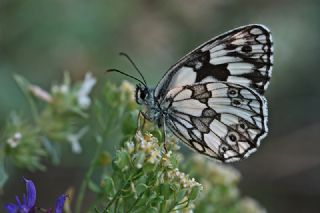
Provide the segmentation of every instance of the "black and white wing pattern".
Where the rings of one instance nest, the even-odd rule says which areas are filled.
[[[166,125],[173,133],[190,147],[198,152],[224,162],[236,161],[244,158],[254,152],[268,132],[267,123],[268,114],[266,101],[263,95],[269,84],[273,63],[273,44],[270,32],[265,26],[256,24],[240,27],[214,38],[203,44],[185,56],[169,69],[158,84],[154,91],[154,97],[164,114],[164,121]]]
[[[212,39],[197,48],[185,56],[169,69],[157,86],[154,95],[160,102],[171,89],[187,85],[191,85],[198,82],[227,82],[239,84],[253,89],[262,95],[269,84],[273,62],[273,44],[270,32],[265,26],[254,24],[237,28]]]
[[[264,138],[267,132],[267,109],[266,100],[254,90],[244,86],[237,84],[225,82],[211,82],[206,83],[198,83],[191,85],[187,85],[170,90],[161,103],[167,113],[165,120],[167,126],[175,135],[191,148],[203,154],[224,162],[230,162],[242,159],[254,152],[259,145],[261,139]]]

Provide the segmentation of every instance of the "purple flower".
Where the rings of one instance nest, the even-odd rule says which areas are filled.
[[[8,213],[35,213],[36,208],[37,209],[41,209],[35,207],[36,199],[36,189],[34,183],[30,180],[24,178],[24,180],[26,184],[26,194],[23,194],[22,199],[22,203],[20,200],[18,196],[16,196],[16,203],[10,203],[5,205],[5,209],[6,209]],[[57,200],[55,206],[55,213],[61,213],[63,212],[63,208],[67,195],[61,195]],[[47,212],[51,212],[51,210],[47,210]]]
[[[63,209],[65,201],[67,197],[67,195],[62,195],[56,200],[55,207],[55,213],[63,213]]]
[[[22,199],[22,203],[20,200],[18,196],[16,196],[16,204],[12,203],[6,204],[5,207],[9,213],[31,213],[35,212],[36,193],[35,185],[34,185],[32,181],[25,178],[24,179],[24,180],[26,184],[26,194],[23,194]]]

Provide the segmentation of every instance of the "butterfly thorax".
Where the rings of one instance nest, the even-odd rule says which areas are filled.
[[[161,108],[156,100],[154,93],[154,89],[153,88],[149,88],[143,85],[138,84],[136,88],[136,102],[139,104],[144,106],[145,108],[142,113],[143,113],[144,117],[149,120],[158,124],[158,126],[161,126],[163,122],[162,121],[165,113]]]

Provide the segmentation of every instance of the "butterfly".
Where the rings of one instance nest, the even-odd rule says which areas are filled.
[[[255,24],[251,24],[231,30],[204,43],[183,57],[167,71],[155,88],[148,87],[144,77],[134,64],[143,80],[132,77],[140,82],[136,87],[135,95],[137,103],[146,107],[143,114],[146,119],[156,123],[160,127],[170,130],[173,134],[193,150],[197,152],[223,162],[231,162],[241,160],[257,150],[261,141],[266,135],[268,131],[267,123],[268,117],[267,102],[264,95],[270,81],[273,63],[273,45],[271,33],[266,26]],[[117,70],[123,74],[128,75]]]

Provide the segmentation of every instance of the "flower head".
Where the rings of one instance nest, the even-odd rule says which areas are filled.
[[[7,142],[11,148],[14,148],[18,146],[22,138],[22,134],[20,132],[16,132],[13,136],[8,139]]]
[[[176,168],[172,170],[170,170],[167,172],[167,176],[170,182],[175,182],[182,186],[184,188],[192,188],[197,186],[198,187],[202,187],[201,184],[196,181],[195,180],[194,178],[190,178],[189,175],[186,174],[178,170],[180,169]]]
[[[64,204],[66,200],[67,196],[68,195],[62,195],[56,200],[55,207],[55,213],[62,213],[63,211]]]
[[[35,205],[36,199],[36,190],[35,186],[32,181],[25,178],[24,179],[24,180],[26,184],[26,194],[23,194],[22,199],[22,203],[20,200],[18,196],[16,196],[16,204],[12,203],[6,204],[5,206],[6,210],[10,213],[30,213],[34,212]]]
[[[48,103],[51,103],[53,100],[53,98],[51,94],[50,94],[46,91],[40,87],[36,85],[30,85],[29,88],[30,91],[34,96],[39,98],[44,101]]]
[[[81,109],[86,109],[90,106],[91,102],[89,95],[93,87],[96,83],[96,78],[92,76],[92,74],[91,73],[87,73],[85,76],[85,78],[78,92],[77,97],[78,103]]]
[[[120,90],[123,94],[125,96],[121,98],[123,98],[128,101],[130,102],[128,103],[135,103],[135,86],[129,82],[125,80],[121,83]]]
[[[16,196],[16,203],[10,203],[5,205],[5,209],[6,209],[8,213],[35,213],[36,205],[36,189],[34,183],[30,180],[24,178],[24,180],[26,184],[26,194],[23,194],[22,199],[22,203],[20,200],[18,196]],[[64,204],[66,199],[67,195],[61,195],[57,200],[55,206],[55,213],[62,213]],[[49,213],[53,211],[50,209],[45,211]]]
[[[83,127],[83,128],[79,130],[79,132],[73,134],[69,134],[67,137],[68,142],[71,144],[72,152],[78,154],[82,152],[82,150],[79,140],[88,132],[89,128],[87,127]]]

